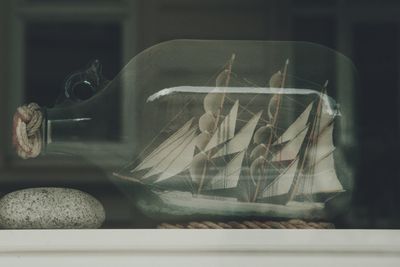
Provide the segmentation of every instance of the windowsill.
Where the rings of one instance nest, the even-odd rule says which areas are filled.
[[[294,263],[299,266],[343,266],[398,266],[400,259],[400,231],[396,230],[266,230],[1,230],[0,235],[0,249],[1,261],[8,263],[36,263],[46,267],[57,262],[57,266],[72,266],[59,260],[66,259],[86,259],[86,266],[109,266],[118,262],[118,266],[130,266],[134,263],[141,264],[136,266],[186,266],[241,266],[246,263],[255,266],[288,266]]]

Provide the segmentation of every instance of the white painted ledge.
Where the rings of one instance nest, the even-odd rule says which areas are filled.
[[[0,266],[76,266],[187,266],[257,266],[288,266],[292,265],[301,266],[400,266],[400,231],[396,230],[17,230],[13,231],[3,230],[0,233]]]

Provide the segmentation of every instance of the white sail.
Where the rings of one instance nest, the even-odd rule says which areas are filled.
[[[321,112],[319,122],[319,127],[318,132],[320,133],[330,124],[331,124],[334,118],[334,115],[332,115],[326,112]]]
[[[182,161],[182,165],[178,168],[181,169],[188,166],[183,166],[186,162],[190,162],[193,158],[193,153],[189,158],[185,157],[188,156],[183,153],[189,145],[190,148],[192,143],[194,144],[193,140],[194,140],[196,135],[195,133],[196,129],[193,128],[189,131],[182,137],[178,147],[174,147],[176,148],[164,158],[160,160],[157,164],[153,166],[151,170],[146,173],[142,178],[143,179],[162,173],[169,169],[170,166],[175,163],[179,165]]]
[[[317,163],[314,169],[314,175],[312,191],[313,193],[332,192],[343,191],[343,187],[340,182],[338,178],[335,170],[334,163],[333,153],[331,153]]]
[[[296,158],[299,152],[304,140],[307,133],[307,131],[309,127],[307,126],[293,139],[284,145],[282,149],[277,152],[272,158],[272,161],[281,161],[292,160]]]
[[[254,132],[258,122],[261,116],[262,112],[261,111],[256,114],[248,121],[246,125],[242,127],[238,133],[215,154],[212,158],[220,157],[226,155],[236,153],[245,150],[249,145]]]
[[[202,152],[206,146],[211,138],[213,136],[207,132],[201,132],[196,138],[196,145]]]
[[[333,132],[333,123],[327,125],[327,120],[324,126],[319,134],[317,142],[310,148],[307,155],[308,167],[304,171],[299,180],[299,186],[296,195],[309,195],[319,193],[339,192],[344,190],[336,174],[334,163],[333,152],[335,148],[333,144],[332,136]]]
[[[223,169],[219,171],[217,175],[212,178],[209,184],[203,188],[206,190],[214,190],[219,189],[232,188],[236,187],[238,183],[242,165],[243,159],[244,159],[245,151],[242,151],[235,156]]]
[[[145,169],[151,168],[159,163],[163,159],[165,158],[180,145],[181,138],[188,132],[193,122],[194,118],[192,118],[182,127],[166,140],[160,145],[150,154],[134,169],[131,172],[139,171]]]
[[[291,140],[295,138],[305,127],[307,123],[313,104],[313,101],[294,122],[287,129],[273,144],[274,145],[280,144]]]
[[[214,115],[218,115],[222,106],[223,106],[225,96],[224,93],[218,93],[219,90],[213,90],[206,95],[203,101],[203,105],[205,112],[208,112]]]
[[[317,140],[316,144],[311,147],[308,153],[308,160],[310,164],[314,164],[319,161],[328,154],[332,152],[335,148],[333,144],[333,123],[326,127],[326,124],[322,132],[320,132]]]
[[[193,160],[194,152],[196,144],[196,139],[193,134],[192,134],[190,138],[192,141],[186,146],[178,157],[174,159],[167,169],[163,171],[161,175],[159,176],[155,182],[155,183],[163,181],[176,175],[187,169],[192,161]]]
[[[205,152],[225,142],[233,137],[234,137],[235,130],[238,110],[239,105],[239,101],[236,101],[229,113],[224,119],[217,129],[214,133],[210,140],[205,148]]]
[[[337,176],[334,166],[334,162],[333,153],[330,153],[327,155],[318,162],[317,162],[312,171],[308,174],[301,174],[301,182],[299,188],[296,195],[308,195],[320,193],[330,193],[339,192],[343,191],[343,187],[340,182]]]
[[[297,157],[287,168],[284,172],[277,177],[273,182],[266,187],[262,194],[260,194],[259,198],[265,198],[282,195],[287,194],[289,191],[293,182],[297,169],[299,160]]]

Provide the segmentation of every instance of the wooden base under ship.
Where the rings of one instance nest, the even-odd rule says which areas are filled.
[[[320,93],[314,93],[315,97],[306,103],[285,129],[281,129],[279,121],[284,114],[282,103],[287,93],[285,87],[288,65],[288,60],[283,69],[272,75],[268,86],[273,89],[264,108],[253,112],[249,103],[240,99],[229,101],[229,87],[234,59],[234,54],[221,73],[217,76],[215,87],[207,92],[202,101],[204,113],[189,119],[183,125],[150,151],[146,150],[135,165],[113,174],[117,177],[146,186],[151,197],[138,199],[138,206],[147,213],[157,217],[163,214],[174,216],[263,217],[296,218],[311,219],[324,217],[325,203],[344,190],[335,170],[333,135],[334,125],[337,110],[331,107],[326,94],[326,83]]]

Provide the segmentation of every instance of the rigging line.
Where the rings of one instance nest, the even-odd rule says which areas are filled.
[[[278,151],[280,152],[288,145],[292,143],[297,137],[303,133],[303,131],[309,127],[308,122],[305,127],[298,132],[292,139],[285,142],[283,142],[276,145],[281,145],[282,143],[282,148]]]
[[[294,102],[298,104],[302,107],[306,107],[308,105],[306,105],[292,97],[291,97],[286,94],[284,94],[285,97]],[[247,85],[252,85],[258,88],[262,88],[261,86],[245,78],[241,78],[248,83],[249,84],[247,84],[243,82],[240,84]],[[293,77],[297,79],[307,81],[307,80],[299,78],[299,77],[292,75],[287,74],[288,77]],[[253,98],[255,98],[259,95],[261,95],[261,93],[257,93]],[[238,78],[239,77],[235,72],[236,78]],[[315,85],[322,86],[318,84],[316,82]]]
[[[318,87],[319,88],[323,87],[323,84],[320,84],[316,82],[314,82],[310,80],[305,79],[295,75],[292,75],[288,74],[287,76],[291,78],[294,78],[298,80],[303,81]]]
[[[277,161],[265,160],[269,162],[267,163],[270,164],[272,170],[275,171],[281,171],[281,168],[277,167],[276,167],[274,163],[276,162],[280,162],[281,161]],[[271,152],[270,154],[272,154]]]
[[[241,109],[246,111],[253,116],[257,115],[256,114],[249,110],[247,108],[248,105],[244,106],[240,105]],[[233,99],[228,96],[226,96],[226,99],[231,102],[235,103],[237,101]],[[259,119],[266,123],[267,123],[269,122],[261,118]],[[238,112],[237,116],[239,116],[243,111],[239,112]]]
[[[261,117],[257,124],[260,124],[260,122],[269,123],[269,121],[264,119]],[[225,98],[232,103],[234,103],[237,101],[227,96]],[[279,130],[285,130],[286,128],[275,126],[272,128]],[[255,113],[254,113],[249,110],[244,110],[246,111],[251,115],[253,116],[257,114]],[[239,105],[241,109],[245,109],[249,104],[248,104],[245,106],[239,104]],[[282,107],[281,106],[281,110],[291,111],[293,109],[286,108],[286,109]],[[240,119],[236,119],[238,120],[236,121],[247,122],[246,120]],[[244,111],[239,111],[237,116],[238,116]],[[221,118],[225,116],[220,115],[219,117]],[[257,95],[259,95],[258,93]],[[306,106],[305,104],[304,106]]]
[[[227,176],[231,175],[237,171],[238,170],[242,169],[242,164],[240,167],[235,170],[234,170],[227,174],[226,169],[226,168],[223,169],[224,179],[224,184],[226,184],[226,180],[225,182],[226,176]],[[230,160],[228,164],[236,158],[239,154],[239,153],[244,152],[242,151],[240,152],[239,152]],[[217,169],[221,167],[219,166],[218,166],[211,160],[210,159],[210,163],[214,165]],[[219,175],[220,170],[219,172],[218,170],[218,174],[217,172],[216,176]]]
[[[224,168],[226,176],[227,174],[228,176],[233,174],[237,171],[243,168],[242,167],[241,165],[240,167],[228,173],[226,173],[226,168]],[[236,157],[231,160],[232,161],[237,157],[235,156]]]
[[[308,106],[309,105],[302,103],[304,102],[301,102],[293,97],[292,97],[287,94],[283,94],[284,97],[289,100],[297,104],[302,108],[304,108]]]
[[[307,168],[303,171],[307,173],[307,175],[310,175],[310,179],[309,183],[312,183],[308,186],[311,188],[310,190],[310,194],[312,194],[312,186],[315,178],[315,167],[321,162],[332,154],[333,154],[334,150],[334,149],[331,151],[325,154],[322,158],[317,161],[316,160],[316,153],[315,149],[314,149],[311,162],[313,162],[313,164],[307,167]],[[330,171],[332,170],[327,170]],[[312,173],[313,175],[310,174]]]
[[[247,107],[256,99],[259,94],[260,96],[260,93],[256,94],[255,94],[245,106],[241,106],[243,110],[240,111],[237,115],[237,116],[241,115],[243,111],[247,111],[248,112],[252,115],[254,116],[255,114],[248,110]],[[237,77],[239,76],[235,73],[231,73],[233,74],[233,76]],[[264,119],[261,120],[265,121],[267,123],[269,122],[264,120]],[[257,87],[261,87],[257,85],[256,85]],[[253,85],[255,85],[255,84],[254,82]],[[227,97],[228,99],[230,98],[228,97]]]
[[[251,98],[245,106],[241,105],[240,104],[241,109],[240,112],[238,112],[237,116],[239,116],[245,111],[246,111],[253,116],[256,114],[252,112],[251,112],[247,107],[251,105],[252,102],[256,99],[258,95],[262,95],[260,93],[259,94],[255,94],[255,96]],[[263,122],[267,123],[270,122],[266,120],[261,117],[260,118]],[[233,102],[235,100],[231,99],[228,95],[227,98],[228,100]]]
[[[218,141],[216,142],[219,142],[225,138],[223,138],[226,134],[227,136],[227,130],[228,132],[227,128],[229,128],[229,120],[228,122],[228,126],[223,129],[219,132],[221,132],[220,134],[222,135],[222,139],[220,139],[219,135],[218,137]],[[219,120],[220,118],[223,122],[223,118],[224,119],[229,116],[227,115],[225,116],[219,115]],[[227,140],[226,141],[221,143],[216,146],[216,147],[220,145],[225,143],[225,144],[233,138],[231,138]],[[246,122],[245,120],[241,120],[237,118],[236,117],[236,121],[239,121]],[[221,127],[222,123],[218,126]],[[214,147],[212,148],[210,149],[212,149],[216,148]],[[220,127],[219,129],[221,129]]]
[[[322,157],[317,161],[315,161],[313,165],[309,166],[307,166],[309,167],[305,170],[308,171],[307,169],[313,168],[323,160],[330,156],[332,153],[333,155],[334,150],[334,148],[332,151],[328,152]]]
[[[295,75],[287,74],[286,73],[286,77],[293,78],[294,78],[298,80],[307,82],[311,84],[320,88],[324,86],[324,85],[308,80]],[[252,86],[260,87],[259,85],[251,81],[246,78],[242,77],[244,78],[239,77],[235,72],[235,76],[236,78],[240,78],[242,79],[249,84],[254,85]],[[300,102],[298,102],[298,103],[304,105]],[[243,84],[245,84],[244,82]]]
[[[214,167],[218,169],[219,167],[211,158],[209,161],[213,166]],[[228,163],[224,160],[226,159],[223,159],[225,164]]]
[[[244,85],[252,85],[256,87],[261,87],[260,85],[244,77],[242,77],[236,73],[232,73],[235,78],[238,79],[235,81],[237,81]],[[324,85],[305,79],[295,75],[287,74],[286,76],[290,78],[294,78],[298,80],[307,82],[315,86],[317,86],[320,88]],[[241,79],[242,81],[239,80]]]
[[[173,158],[171,162],[162,172],[168,169],[171,165],[179,156],[182,151],[195,139],[195,135],[190,141],[190,142],[185,145],[180,151],[180,152],[177,156]],[[159,166],[165,159],[170,157],[170,155],[166,155],[165,157],[161,158],[159,162],[155,166],[154,165],[150,171],[146,173],[146,174],[152,171],[154,168]],[[179,147],[186,142],[189,137],[190,139],[190,135],[185,137],[183,141],[179,143],[178,147]],[[196,132],[195,131],[195,128],[192,128],[192,133]],[[156,173],[157,174],[161,172]]]
[[[236,78],[238,82],[244,85],[250,85],[260,88],[262,87],[259,84],[255,83],[244,77],[242,77],[236,73],[232,73],[235,78]],[[319,88],[323,87],[324,85],[308,80],[295,75],[287,74],[286,76],[290,78],[294,78],[298,80],[307,82],[313,85],[318,87]],[[239,79],[242,79],[243,81],[244,82],[240,82]],[[299,104],[301,104],[300,101]]]
[[[236,78],[236,81],[243,85],[251,85],[257,87],[261,87],[261,86],[255,83],[244,77],[239,76],[237,73],[233,73],[234,78]],[[242,81],[239,80],[241,79]]]
[[[288,95],[290,94],[284,94],[280,93],[280,95],[285,97],[287,99],[292,101],[302,107],[306,107],[308,105],[306,105],[302,102],[301,102],[290,96]],[[251,103],[256,97],[260,95],[265,95],[262,93],[255,93],[255,95],[249,102]],[[256,87],[258,88],[262,88],[262,87],[257,85]],[[248,106],[247,104],[246,107]]]
[[[236,121],[243,122],[247,123],[249,121],[247,120],[237,118]],[[285,130],[286,128],[275,126],[274,128],[278,130]],[[262,123],[263,121],[265,122],[269,122],[265,120],[261,121],[261,119],[260,119],[257,124],[258,125]],[[225,116],[223,116],[221,115],[218,117],[223,118],[227,117]],[[252,114],[253,116],[257,114],[255,113]],[[240,107],[242,107],[241,105]]]
[[[177,132],[172,135],[163,142],[167,141],[173,137],[177,138],[173,141],[174,142],[168,144],[168,145],[164,147],[157,153],[152,156],[152,154],[156,151],[153,151],[146,156],[142,162],[147,159],[148,160],[150,160],[159,153],[166,150],[167,149],[176,144],[176,142],[180,141],[182,137],[184,137],[189,132],[194,130],[195,132],[197,129],[197,127],[196,126],[189,128],[187,131],[179,135],[175,136]],[[155,149],[160,148],[161,144]],[[178,145],[179,146],[181,143],[178,144]],[[150,157],[150,159],[147,158]],[[137,165],[140,166],[140,165],[141,164]]]
[[[212,155],[216,155],[214,154],[218,152],[222,149],[233,139],[233,137],[229,139],[208,150],[207,151],[211,153],[212,152],[213,152]],[[221,157],[216,157],[219,158],[223,158],[221,159],[225,162],[223,163],[227,163],[224,156],[228,155],[229,154],[225,154]],[[220,147],[219,149],[215,149],[219,147]],[[210,162],[212,159],[211,157]],[[233,153],[232,153],[230,154],[235,154]],[[213,151],[214,149],[214,153]]]
[[[265,192],[271,185],[272,187],[274,183],[275,184],[278,180],[279,179],[285,174],[286,174],[286,173],[293,164],[294,166],[294,164],[299,157],[300,156],[296,156],[292,161],[286,168],[285,170],[276,177],[269,183],[269,185],[265,186],[267,187],[263,189],[262,192]],[[275,170],[279,170],[281,169],[275,168]]]
[[[228,174],[226,168],[223,169],[223,176],[225,188],[226,188],[226,182],[227,176],[229,176],[233,174],[237,171],[242,169],[242,167],[240,167],[234,170],[229,173]],[[218,173],[213,177],[218,176],[219,176],[219,171]]]
[[[287,94],[282,94],[285,98],[299,105],[299,106],[303,108],[308,106],[307,104],[303,104],[305,103],[299,101],[293,97],[292,97]],[[246,79],[247,82],[249,82],[249,84],[254,85],[257,87],[261,88],[260,86],[254,83],[253,83]],[[261,93],[257,93],[250,101],[249,103],[250,103],[259,95],[261,95]],[[297,77],[295,78],[302,80],[299,77],[287,74],[288,77]],[[322,86],[319,84],[315,83],[315,85]],[[318,95],[319,97],[320,95],[321,91]],[[304,79],[302,79],[305,81],[308,81]],[[289,110],[288,108],[287,110]],[[247,108],[247,105],[246,106]]]
[[[275,164],[272,164],[275,162],[268,160],[269,163],[271,163],[271,167],[274,171],[278,171],[278,173],[281,169],[275,166]],[[215,163],[213,160],[208,161],[215,167],[218,168],[221,167],[216,164]],[[228,163],[225,159],[224,157],[221,157],[226,165],[226,163]],[[233,158],[232,161],[237,155],[241,152],[236,152],[236,154]]]

